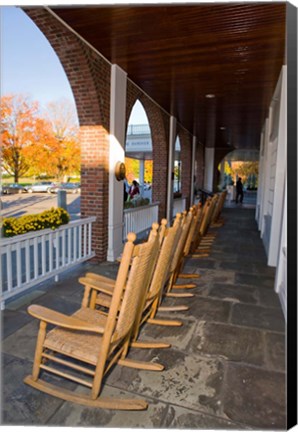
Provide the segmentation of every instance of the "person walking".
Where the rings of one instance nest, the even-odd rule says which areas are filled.
[[[236,203],[238,203],[238,197],[240,202],[242,205],[243,199],[243,186],[241,177],[239,177],[236,183]]]

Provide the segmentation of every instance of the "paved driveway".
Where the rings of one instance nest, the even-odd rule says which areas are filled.
[[[18,217],[26,214],[39,213],[52,207],[57,207],[58,198],[57,194],[39,193],[32,193],[34,194],[8,195],[1,196],[1,213],[3,217]],[[71,219],[76,219],[80,217],[80,194],[67,194],[67,209],[71,216]]]

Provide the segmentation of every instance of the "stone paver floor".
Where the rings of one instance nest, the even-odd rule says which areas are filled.
[[[223,212],[225,224],[216,230],[217,236],[208,258],[196,259],[188,258],[184,268],[185,272],[197,272],[202,275],[196,282],[195,297],[190,299],[167,299],[166,304],[188,304],[191,308],[188,312],[171,313],[171,317],[181,319],[185,325],[179,328],[154,326],[147,324],[142,328],[140,338],[155,339],[171,342],[171,348],[164,350],[131,350],[129,356],[139,359],[156,361],[165,364],[164,372],[140,371],[117,366],[112,369],[105,380],[103,395],[144,398],[150,403],[147,411],[137,412],[113,411],[89,408],[69,403],[39,392],[23,384],[23,377],[31,373],[38,323],[25,312],[30,303],[37,303],[71,315],[79,306],[84,292],[77,279],[88,270],[115,277],[118,265],[110,263],[98,265],[86,263],[63,275],[58,283],[49,282],[40,285],[28,293],[9,303],[2,315],[2,425],[88,426],[134,428],[231,429],[268,429],[274,430],[286,428],[285,381],[285,322],[278,298],[274,290],[274,269],[266,267],[266,257],[254,218],[254,210],[249,208],[225,208]],[[74,388],[75,384],[70,383],[70,388]]]

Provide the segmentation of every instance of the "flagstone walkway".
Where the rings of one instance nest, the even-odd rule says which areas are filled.
[[[139,359],[155,361],[166,365],[163,372],[141,371],[115,366],[106,378],[103,392],[105,396],[145,398],[149,403],[148,411],[137,412],[113,411],[89,408],[69,403],[41,393],[23,384],[23,377],[31,373],[38,323],[25,312],[30,303],[37,303],[71,315],[79,306],[84,292],[77,279],[88,270],[115,277],[118,264],[106,263],[99,265],[86,263],[63,275],[58,283],[50,282],[39,285],[28,293],[9,303],[2,315],[2,425],[92,426],[103,427],[140,428],[219,429],[286,429],[285,380],[285,322],[278,298],[274,290],[275,269],[267,267],[265,253],[254,218],[254,209],[243,207],[225,208],[223,212],[225,224],[216,230],[217,235],[209,257],[200,259],[188,258],[183,271],[200,273],[201,277],[196,280],[195,297],[188,299],[166,299],[167,304],[188,304],[190,308],[188,312],[171,313],[171,317],[183,320],[183,326],[178,328],[156,326],[145,324],[139,338],[154,339],[171,342],[171,348],[162,350],[131,350],[129,356]]]

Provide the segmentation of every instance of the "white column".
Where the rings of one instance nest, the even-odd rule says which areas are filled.
[[[262,215],[263,197],[263,187],[264,171],[265,167],[264,160],[264,131],[262,131],[260,141],[260,145],[259,166],[259,177],[258,182],[257,201],[255,217],[258,224],[258,228],[260,231]]]
[[[167,195],[167,214],[166,216],[169,223],[172,219],[173,201],[173,192],[174,170],[174,160],[175,150],[176,128],[176,119],[172,115],[170,118],[169,145],[169,149],[168,166],[168,172]]]
[[[125,144],[126,100],[126,96],[127,74],[120,68],[116,65],[112,65],[111,72],[110,118],[110,140],[109,163],[109,207],[108,230],[108,244],[107,261],[115,261],[121,253],[123,248],[122,238],[123,220],[123,181],[118,181],[115,177],[115,166],[118,161],[124,162],[125,154]]]
[[[265,228],[265,215],[267,214],[268,210],[269,191],[270,179],[271,154],[270,149],[272,146],[269,140],[270,120],[272,116],[272,111],[270,107],[269,114],[269,119],[267,118],[265,122],[264,147],[264,162],[263,167],[264,171],[263,176],[263,182],[262,187],[263,191],[262,196],[262,201],[261,208],[262,210],[260,215],[261,219],[260,224],[261,237],[262,239],[264,234]]]
[[[268,259],[268,265],[273,266],[277,266],[277,260],[280,243],[282,224],[283,196],[284,194],[284,184],[286,168],[287,129],[287,67],[283,65],[282,76],[282,80],[280,102],[278,122],[278,135],[275,178],[274,189],[274,199],[272,212],[271,229]]]
[[[282,227],[280,240],[280,244],[277,262],[277,265],[275,279],[275,291],[278,293],[284,314],[285,320],[287,317],[287,179],[285,174],[284,188],[284,192],[282,222],[281,227]]]
[[[209,191],[213,191],[213,186],[214,166],[214,162],[215,148],[205,147],[205,151],[204,174],[204,189],[205,189]]]
[[[191,170],[191,182],[190,201],[190,205],[193,205],[194,201],[194,184],[195,166],[196,147],[196,143],[197,139],[194,135],[193,137],[192,144],[192,151]]]
[[[144,171],[145,173],[144,160],[142,159],[140,160],[139,161],[139,176],[140,192],[141,196],[143,196],[144,188]]]

